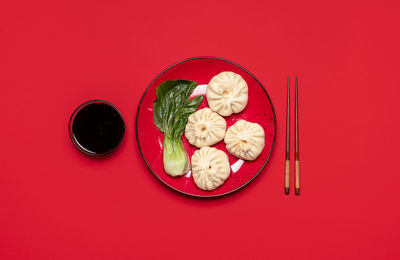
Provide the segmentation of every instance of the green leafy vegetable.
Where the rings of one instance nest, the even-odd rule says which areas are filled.
[[[165,171],[172,176],[177,176],[182,175],[190,169],[190,162],[186,151],[183,145],[181,138],[186,126],[189,116],[197,110],[203,99],[203,96],[198,96],[190,100],[189,97],[197,85],[197,83],[193,81],[183,80],[174,80],[172,81],[164,81],[156,88],[156,98],[153,104],[154,122],[158,129],[164,133],[163,140],[163,162]]]

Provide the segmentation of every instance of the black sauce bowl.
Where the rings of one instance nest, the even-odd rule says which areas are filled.
[[[69,135],[72,142],[77,149],[86,155],[95,156],[104,156],[114,151],[119,146],[123,139],[125,131],[125,124],[121,113],[114,105],[107,101],[103,100],[90,100],[78,106],[72,114],[69,121]]]

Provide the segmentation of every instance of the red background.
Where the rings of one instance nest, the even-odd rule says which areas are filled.
[[[0,75],[1,146],[0,163],[0,259],[143,259],[147,258],[204,259],[400,259],[400,221],[399,196],[400,168],[397,160],[400,143],[400,125],[397,102],[400,92],[398,77],[399,67],[399,1],[224,1],[173,1],[3,1],[0,5]],[[231,60],[245,67],[261,81],[270,95],[277,114],[277,138],[275,148],[265,169],[252,183],[239,192],[223,198],[211,200],[199,200],[180,195],[166,187],[150,173],[141,159],[134,136],[134,119],[139,100],[146,86],[164,68],[182,59],[202,55],[216,56]],[[105,99],[115,104],[126,119],[126,135],[120,148],[109,158],[102,160],[88,158],[79,153],[70,142],[67,131],[68,117],[80,103],[93,98]],[[285,196],[283,190],[286,75],[300,76],[300,109],[302,196]]]

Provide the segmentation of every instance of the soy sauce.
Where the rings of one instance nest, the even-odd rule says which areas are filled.
[[[105,101],[89,101],[89,102],[82,104],[74,113],[71,119],[72,121],[72,126],[70,126],[70,132],[71,140],[78,149],[88,155],[105,155],[115,150],[121,142],[123,138],[125,130],[125,125],[122,116],[116,107],[110,103]]]

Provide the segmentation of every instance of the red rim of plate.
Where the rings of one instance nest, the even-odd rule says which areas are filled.
[[[264,87],[258,79],[251,73],[246,69],[236,63],[226,59],[216,57],[206,56],[201,56],[197,57],[194,57],[182,60],[170,66],[165,69],[154,78],[150,83],[144,92],[139,103],[136,115],[135,126],[135,130],[136,138],[140,153],[147,166],[156,178],[164,184],[170,188],[175,191],[192,197],[203,198],[212,198],[224,196],[232,193],[242,188],[252,181],[262,170],[268,162],[274,147],[276,136],[276,117],[273,105],[271,100],[267,92]],[[152,85],[160,76],[173,67],[179,64],[196,59],[213,59],[222,61],[227,62],[234,65],[238,67],[253,77],[260,86],[265,93],[271,106],[274,122],[274,132],[272,144],[267,158],[260,168],[253,177],[250,178],[247,182],[236,188],[232,190],[225,193],[215,195],[211,195],[207,196],[191,194],[177,189],[168,184],[161,179],[153,170],[150,166],[145,157],[142,151],[140,144],[138,132],[138,122],[139,114],[142,102],[147,92]]]

